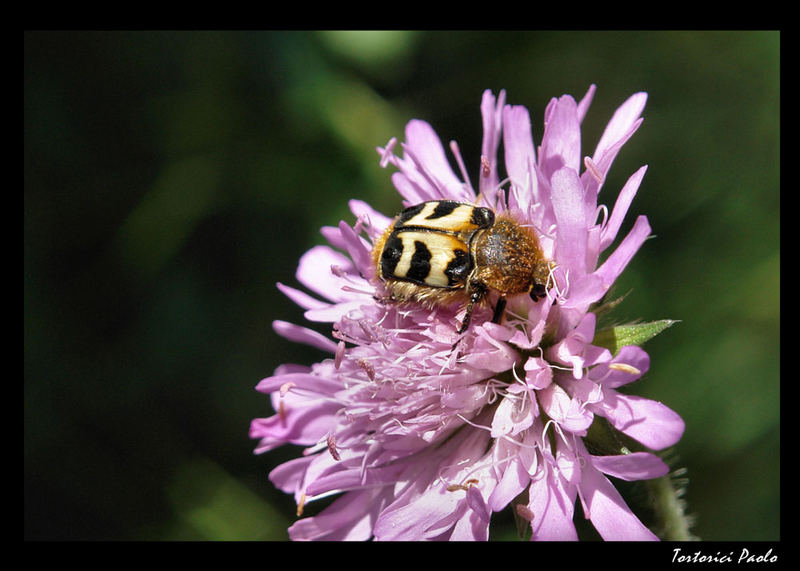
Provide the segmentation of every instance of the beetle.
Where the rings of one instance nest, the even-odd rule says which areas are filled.
[[[372,257],[377,276],[384,285],[391,301],[419,303],[427,307],[446,306],[459,302],[466,307],[465,315],[458,332],[459,336],[468,329],[474,308],[486,302],[491,292],[497,292],[498,298],[492,321],[499,324],[505,309],[507,296],[526,293],[535,301],[546,297],[553,264],[545,258],[536,235],[530,227],[521,224],[508,214],[497,214],[490,208],[449,200],[435,200],[417,204],[402,211],[375,242]]]

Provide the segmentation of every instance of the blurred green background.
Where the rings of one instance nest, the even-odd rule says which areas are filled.
[[[710,540],[779,540],[779,270],[779,50],[779,32],[218,32],[26,32],[24,40],[24,538],[39,540],[283,540],[295,513],[292,499],[273,489],[266,473],[298,452],[288,448],[256,457],[247,433],[251,418],[268,415],[268,402],[253,386],[282,362],[311,363],[324,355],[280,338],[270,328],[273,319],[301,322],[303,313],[276,290],[277,280],[294,286],[297,260],[310,247],[324,242],[318,228],[352,220],[346,200],[357,197],[392,215],[401,203],[373,149],[398,136],[410,118],[427,119],[445,141],[457,139],[473,176],[477,171],[481,134],[479,103],[484,89],[507,89],[509,102],[529,107],[537,145],[541,140],[543,111],[550,98],[567,92],[580,99],[592,82],[599,88],[584,124],[584,155],[590,154],[613,110],[636,90],[650,93],[643,125],[616,160],[600,198],[611,205],[622,183],[643,163],[650,166],[628,218],[647,213],[656,238],[647,242],[619,283],[619,292],[633,290],[616,314],[620,320],[672,318],[682,322],[645,345],[652,358],[652,369],[635,392],[662,400],[682,415],[688,428],[677,448],[679,464],[688,468],[687,502],[699,538]]]

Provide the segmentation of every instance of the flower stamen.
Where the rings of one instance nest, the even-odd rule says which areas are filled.
[[[337,345],[334,361],[334,366],[337,371],[340,367],[344,356],[346,345],[344,341],[340,340]]]
[[[518,516],[525,520],[529,522],[529,523],[533,521],[534,517],[534,512],[527,506],[523,504],[515,504],[514,508]]]
[[[395,156],[393,150],[397,142],[396,137],[392,137],[383,149],[379,148],[379,152],[381,156],[379,164],[384,169],[392,160]]]
[[[481,163],[481,173],[484,178],[488,178],[491,174],[492,166],[489,160],[485,155],[481,155],[480,159]]]
[[[604,178],[591,158],[587,156],[584,159],[584,164],[587,170],[590,174],[599,184],[603,184]]]
[[[341,460],[340,456],[337,449],[335,435],[329,434],[327,437],[327,444],[328,450],[331,455],[337,462]]]
[[[362,358],[356,360],[359,367],[365,371],[370,381],[375,381],[375,370],[373,365],[369,362]]]
[[[464,161],[463,160],[459,147],[456,141],[451,141],[450,144],[451,153],[452,152],[460,171],[464,184],[471,194],[475,195],[475,192],[471,185]]]
[[[446,490],[449,492],[453,492],[462,490],[467,491],[473,486],[478,484],[479,480],[475,478],[471,478],[467,480],[462,484],[451,484],[447,485]]]
[[[634,375],[642,375],[641,371],[637,368],[631,365],[623,363],[612,363],[608,365],[609,370],[610,369]]]

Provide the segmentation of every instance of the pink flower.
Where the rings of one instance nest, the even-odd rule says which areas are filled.
[[[282,365],[256,389],[270,395],[275,415],[253,421],[250,436],[258,440],[257,454],[287,443],[306,447],[301,457],[277,467],[269,476],[278,488],[295,496],[300,514],[308,503],[335,494],[333,502],[315,516],[299,518],[288,530],[292,539],[487,540],[492,514],[510,506],[529,523],[532,539],[578,539],[573,519],[576,502],[603,538],[611,540],[644,540],[657,538],[633,513],[606,476],[635,481],[663,476],[669,468],[652,452],[674,445],[685,428],[680,417],[663,404],[616,391],[618,387],[640,378],[649,368],[648,354],[633,344],[615,352],[592,343],[597,332],[593,305],[600,301],[651,232],[646,217],[639,216],[628,233],[598,267],[599,256],[613,243],[646,169],[642,167],[627,180],[610,211],[596,201],[614,157],[640,126],[646,94],[633,94],[615,113],[591,156],[582,158],[580,125],[594,95],[594,85],[578,103],[568,94],[552,100],[545,111],[545,130],[538,150],[534,145],[529,114],[525,107],[505,105],[505,94],[484,93],[481,106],[484,134],[477,189],[473,188],[456,144],[450,144],[460,175],[453,172],[440,139],[426,122],[413,120],[407,125],[401,156],[395,155],[396,140],[379,150],[381,165],[397,167],[392,179],[406,206],[429,200],[448,199],[485,204],[500,212],[508,211],[537,230],[544,255],[555,263],[554,284],[547,298],[535,303],[528,295],[510,296],[503,324],[492,323],[490,309],[476,309],[471,325],[455,352],[452,348],[463,313],[463,307],[426,308],[381,302],[371,256],[372,245],[392,220],[359,200],[349,202],[357,223],[322,229],[330,245],[312,248],[301,258],[296,279],[314,295],[278,283],[280,290],[305,310],[306,320],[333,324],[332,339],[301,326],[276,321],[275,330],[288,339],[329,351],[332,357],[312,366]],[[588,431],[598,417],[642,445],[641,451],[596,456],[587,449]],[[501,141],[506,180],[499,180]]]

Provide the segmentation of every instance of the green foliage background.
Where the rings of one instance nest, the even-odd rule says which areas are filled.
[[[429,121],[445,141],[457,140],[474,175],[477,171],[481,132],[479,102],[484,89],[507,89],[509,102],[530,108],[537,144],[541,139],[543,110],[550,98],[567,92],[580,99],[593,82],[599,87],[584,126],[584,154],[590,154],[613,110],[636,90],[650,93],[643,125],[616,160],[601,196],[610,205],[623,182],[643,163],[650,166],[630,215],[647,214],[656,237],[646,243],[619,284],[618,292],[632,291],[616,314],[619,321],[677,319],[682,321],[646,344],[653,368],[635,391],[663,401],[683,415],[688,428],[677,449],[679,464],[688,468],[687,501],[699,538],[711,540],[776,540],[780,537],[779,336],[780,217],[779,168],[779,33],[767,31],[595,32],[113,32],[28,32],[24,34],[24,531],[25,539],[218,540],[285,539],[295,506],[266,479],[270,469],[298,452],[288,449],[256,458],[247,435],[250,418],[268,415],[268,402],[252,388],[281,362],[313,362],[323,355],[279,338],[271,329],[273,319],[301,322],[303,314],[275,289],[278,280],[295,286],[295,266],[302,252],[323,241],[318,228],[351,219],[346,200],[359,197],[392,215],[401,204],[375,151],[414,117]]]

